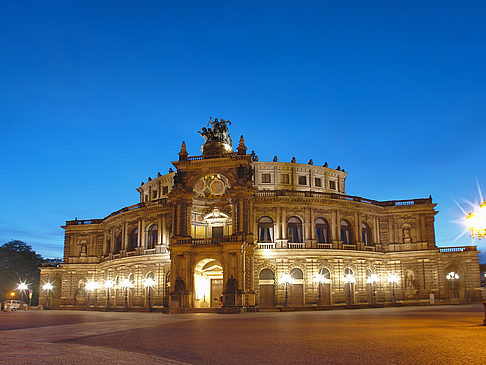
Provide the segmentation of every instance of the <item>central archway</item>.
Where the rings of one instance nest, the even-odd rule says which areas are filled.
[[[216,308],[221,305],[220,300],[223,290],[223,269],[221,264],[218,260],[212,259],[203,259],[197,263],[194,269],[194,308]]]

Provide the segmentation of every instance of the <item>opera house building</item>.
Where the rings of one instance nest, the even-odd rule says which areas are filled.
[[[200,156],[189,156],[184,142],[174,163],[175,171],[149,179],[137,188],[139,203],[120,209],[101,219],[71,220],[64,225],[65,235],[63,265],[41,267],[41,282],[53,283],[53,292],[40,294],[41,305],[63,309],[156,310],[171,312],[280,309],[397,305],[470,302],[480,300],[480,286],[478,252],[475,246],[437,247],[434,229],[435,204],[431,197],[383,202],[346,194],[347,171],[303,162],[262,161],[253,153],[248,153],[242,136],[234,151],[228,129],[229,121],[214,119],[199,133],[206,139]]]

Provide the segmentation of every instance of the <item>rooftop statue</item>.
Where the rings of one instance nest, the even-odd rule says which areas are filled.
[[[205,138],[205,144],[213,141],[222,142],[232,146],[232,140],[230,135],[228,132],[228,124],[231,125],[231,121],[215,118],[214,122],[210,116],[210,120],[206,126],[210,128],[203,127],[201,131],[197,132]]]

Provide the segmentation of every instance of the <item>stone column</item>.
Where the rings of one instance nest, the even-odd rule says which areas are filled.
[[[312,234],[313,231],[312,226],[313,226],[312,221],[312,212],[310,207],[309,207],[307,208],[306,209],[307,213],[305,218],[307,223],[306,224],[306,232],[305,236],[307,237],[307,240],[311,240],[313,239]]]
[[[186,218],[186,222],[187,226],[186,231],[187,229],[186,236],[192,237],[192,201],[187,201],[185,205],[186,209],[186,215],[185,213]]]
[[[109,248],[111,253],[115,252],[114,251],[113,249],[115,244],[115,229],[113,226],[113,229],[111,231],[111,237],[110,248]]]
[[[167,227],[166,228],[167,220],[167,216],[168,215],[164,214],[161,219],[162,223],[161,229],[162,233],[162,241],[161,243],[166,245],[167,243],[167,231],[166,233]]]
[[[281,228],[281,208],[277,206],[276,209],[276,224],[274,230],[274,241],[282,239]]]
[[[243,233],[244,227],[243,228],[244,213],[243,200],[244,199],[240,198],[238,203],[238,233]]]
[[[281,226],[282,232],[281,239],[286,240],[284,239],[288,239],[287,224],[286,210],[285,207],[282,207],[281,209],[282,217],[281,215],[282,222]]]
[[[129,233],[128,231],[127,222],[124,222],[123,230],[124,230],[122,246],[122,250],[123,250],[127,251],[128,241],[128,237]]]
[[[356,228],[354,231],[355,244],[362,241],[362,236],[361,221],[360,216],[358,212],[355,212],[355,220]]]
[[[162,244],[162,229],[163,225],[162,221],[162,217],[159,217],[158,224],[158,229],[157,236],[158,234],[157,240],[158,240],[157,244]]]
[[[380,243],[379,240],[379,222],[378,217],[375,216],[374,219],[373,239],[373,243],[375,244]]]
[[[341,240],[340,233],[340,215],[338,210],[335,210],[334,214],[335,218],[334,225],[334,240],[339,241]]]
[[[142,228],[143,230],[142,224],[142,220],[140,219],[138,219],[138,226],[137,231],[138,229],[137,239],[137,243],[138,247],[142,247]]]
[[[316,236],[315,221],[316,219],[314,210],[311,207],[310,210],[310,236],[312,240],[316,240]]]
[[[175,206],[174,222],[175,228],[175,236],[179,236],[180,234],[180,204],[178,201]]]
[[[145,231],[145,223],[143,219],[141,219],[141,224],[140,237],[139,246],[143,249],[145,249],[146,245],[145,244],[146,238]]]
[[[232,199],[232,234],[236,234],[237,230],[236,225],[237,225],[236,208],[237,201],[234,199]]]
[[[172,223],[171,232],[170,236],[173,237],[176,235],[176,210],[175,206],[173,206],[171,207],[171,211]]]

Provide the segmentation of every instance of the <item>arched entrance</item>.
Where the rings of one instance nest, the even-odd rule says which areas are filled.
[[[223,291],[223,271],[221,263],[214,259],[205,259],[198,262],[194,269],[194,308],[208,308],[210,307],[215,308],[221,306],[220,297]]]
[[[290,275],[292,279],[292,283],[290,286],[290,306],[294,306],[296,307],[304,305],[304,292],[303,283],[304,283],[302,270],[298,269],[299,268],[295,268],[291,270]]]
[[[326,268],[321,268],[319,272],[320,278],[321,278],[318,284],[319,295],[321,299],[321,305],[331,305],[331,282],[330,277],[331,279],[330,271]]]
[[[273,271],[267,268],[266,268],[261,271],[259,275],[260,293],[260,307],[265,308],[275,307],[275,276]]]

